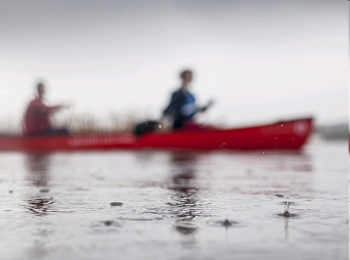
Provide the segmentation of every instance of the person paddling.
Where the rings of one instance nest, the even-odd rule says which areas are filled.
[[[46,106],[43,102],[43,98],[45,91],[45,87],[43,83],[38,83],[36,89],[37,87],[37,97],[29,103],[25,113],[24,120],[24,125],[23,127],[24,135],[28,136],[53,135],[67,135],[70,133],[64,128],[53,128],[51,123],[50,118],[52,114],[65,108],[69,107],[69,105]]]
[[[211,100],[206,106],[200,107],[196,106],[195,98],[193,94],[189,92],[190,84],[193,78],[193,72],[190,70],[185,70],[180,73],[180,77],[182,81],[181,87],[176,91],[172,93],[170,104],[167,107],[163,112],[163,116],[168,118],[170,117],[172,122],[172,126],[174,130],[184,128],[191,128],[196,125],[193,119],[194,115],[199,112],[205,112],[213,102]]]
[[[167,131],[171,128],[173,130],[183,129],[188,130],[194,130],[215,129],[214,127],[208,126],[199,125],[195,123],[193,119],[195,114],[199,112],[204,112],[214,103],[211,101],[205,106],[201,107],[197,107],[195,102],[195,98],[193,94],[189,92],[189,88],[193,78],[193,72],[187,69],[181,72],[180,75],[182,82],[180,89],[172,93],[170,103],[163,112],[162,118],[158,121],[151,120],[140,123],[135,126],[134,131],[135,136],[141,136],[148,133],[158,130]]]

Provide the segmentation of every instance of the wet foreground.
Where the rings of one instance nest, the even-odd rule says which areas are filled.
[[[178,153],[154,151],[130,152],[75,153],[44,155],[5,153],[0,154],[0,259],[200,259],[348,259],[348,142],[325,142],[311,145],[301,152],[272,152]]]

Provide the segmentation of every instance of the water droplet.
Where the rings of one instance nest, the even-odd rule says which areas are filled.
[[[113,224],[113,222],[109,220],[107,221],[106,221],[103,223],[107,226],[109,226]]]
[[[287,199],[285,203],[283,216],[288,217],[290,216],[289,209],[289,205],[290,205],[289,201],[289,197],[287,197]]]
[[[120,202],[113,202],[109,204],[112,206],[121,206],[124,204]]]
[[[220,220],[209,221],[211,222],[208,223],[215,226],[221,226],[219,227],[225,226],[223,227],[227,228],[235,226],[239,226],[239,222],[231,220],[230,221],[227,217],[224,221]]]
[[[289,207],[290,203],[289,201],[289,197],[287,197],[287,199],[285,203],[285,211],[289,211]]]
[[[283,214],[284,217],[290,217],[290,213],[287,211],[286,210]]]
[[[232,226],[231,220],[230,222],[228,219],[224,219],[226,220],[221,224],[224,226],[229,227],[227,226]]]

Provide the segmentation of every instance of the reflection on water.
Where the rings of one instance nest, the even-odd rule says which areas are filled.
[[[174,153],[170,160],[171,164],[171,177],[173,186],[168,187],[181,193],[182,191],[185,194],[190,193],[194,193],[198,188],[195,184],[195,180],[196,176],[195,171],[196,158],[196,154],[190,153]]]
[[[28,154],[26,160],[25,160],[28,172],[27,178],[32,184],[32,185],[40,187],[44,187],[48,186],[48,184],[50,177],[49,171],[50,163],[50,155],[46,154]]]
[[[55,202],[53,202],[53,198],[32,198],[27,200],[28,204],[27,208],[34,214],[38,216],[44,216],[54,211],[51,209],[51,205]]]
[[[279,151],[281,152],[273,151],[267,151],[269,152],[264,152],[264,156],[257,155],[262,159],[259,159],[267,161],[269,165],[271,170],[280,171],[291,170],[295,172],[312,172],[312,166],[310,156],[303,151]],[[254,160],[251,161],[254,163]]]
[[[167,187],[173,191],[172,198],[172,202],[167,204],[172,206],[176,216],[175,225],[175,230],[186,238],[181,243],[184,248],[194,248],[197,244],[195,234],[198,229],[197,225],[192,221],[197,215],[198,190],[199,188],[196,184],[196,165],[197,161],[196,154],[192,153],[174,153],[170,160],[171,169],[170,167],[171,184]]]
[[[267,152],[236,153],[232,155],[240,158],[245,161],[249,160],[249,164],[245,164],[252,166],[257,165],[262,168],[274,171],[282,172],[286,171],[301,172],[312,172],[313,168],[310,156],[304,151],[265,151]]]
[[[25,163],[27,171],[26,179],[32,186],[40,188],[35,196],[31,195],[23,201],[25,201],[24,208],[28,210],[32,215],[39,217],[44,217],[57,212],[54,207],[54,198],[48,195],[49,189],[48,189],[50,178],[50,166],[51,158],[49,154],[27,154],[26,156]],[[53,227],[47,227],[43,221],[39,221],[35,226],[34,224],[32,234],[35,239],[32,246],[26,251],[26,255],[31,259],[41,259],[46,257],[50,252],[47,248],[48,243],[55,232]]]
[[[285,240],[288,241],[289,235],[288,228],[288,224],[289,218],[284,218],[284,224],[285,236]]]
[[[49,185],[50,175],[50,155],[46,154],[28,154],[25,161],[27,170],[27,175],[26,179],[34,186],[42,188],[38,191],[42,193],[26,200],[27,204],[26,207],[29,211],[38,216],[44,216],[52,212],[53,212],[52,205],[54,202],[53,198],[49,196],[49,197],[45,196],[44,194],[49,192],[49,189],[45,188]]]
[[[0,212],[0,226],[4,235],[0,239],[0,244],[9,248],[0,259],[159,259],[278,259],[347,259],[348,200],[347,187],[348,157],[343,157],[341,147],[327,146],[319,151],[289,152],[241,152],[187,153],[161,152],[157,151],[85,153],[16,156],[0,157],[0,187],[6,196],[0,203],[5,210]],[[285,202],[289,196],[290,202],[290,213],[298,217],[283,217]],[[12,164],[3,163],[9,159],[13,160]],[[10,183],[13,193],[8,193]]]

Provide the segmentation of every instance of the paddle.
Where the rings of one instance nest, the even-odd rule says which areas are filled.
[[[160,122],[152,120],[148,120],[150,121],[147,121],[137,124],[134,129],[134,134],[137,136],[141,136],[147,133],[155,131],[158,128],[160,128],[161,124]],[[207,105],[206,105],[203,107],[197,109],[194,114],[201,112],[204,112],[214,104],[214,100],[210,100]]]

